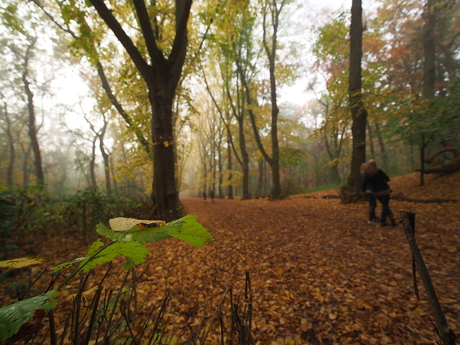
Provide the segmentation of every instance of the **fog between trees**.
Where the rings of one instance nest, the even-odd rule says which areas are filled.
[[[350,8],[332,12],[306,4],[285,1],[261,3],[229,1],[218,6],[212,2],[193,4],[186,30],[177,26],[182,14],[170,11],[175,5],[166,1],[149,13],[155,47],[150,44],[141,23],[127,5],[111,5],[110,9],[136,47],[130,53],[102,20],[97,8],[103,1],[93,1],[94,6],[58,8],[54,2],[35,4],[8,0],[2,7],[1,50],[0,174],[3,188],[27,187],[43,180],[46,190],[57,197],[82,188],[131,195],[152,195],[154,155],[160,156],[159,146],[174,153],[175,185],[182,195],[200,196],[203,191],[215,190],[216,197],[267,196],[272,192],[273,157],[279,156],[280,194],[287,195],[325,186],[338,186],[345,183],[350,173],[352,142],[348,87]],[[366,158],[373,158],[391,175],[408,173],[420,168],[423,159],[443,147],[459,148],[459,8],[458,1],[409,1],[385,0],[372,7],[364,2],[362,79],[363,103],[367,111]],[[172,137],[162,137],[156,130],[155,96],[162,88],[155,89],[146,84],[149,74],[142,71],[144,59],[146,71],[161,62],[168,66],[187,42],[182,69],[178,75],[171,108]],[[62,91],[62,82],[86,85],[85,91],[70,100]],[[284,95],[292,84],[305,91],[295,103]],[[438,164],[448,162],[452,157],[447,153],[431,163]],[[177,44],[177,37],[182,31],[187,38]]]

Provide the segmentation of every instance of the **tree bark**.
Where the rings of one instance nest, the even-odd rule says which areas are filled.
[[[4,110],[3,113],[5,117],[6,125],[3,129],[5,132],[7,136],[8,144],[8,149],[9,155],[7,173],[7,185],[9,188],[13,188],[13,175],[15,160],[15,149],[13,136],[11,130],[11,122],[9,117],[7,104],[5,102],[4,106]]]
[[[94,139],[92,141],[92,147],[90,161],[89,167],[90,171],[90,187],[93,192],[97,191],[98,188],[95,170],[96,162],[96,143],[99,135],[95,135]]]
[[[238,125],[238,140],[240,148],[241,159],[237,154],[232,142],[235,155],[241,167],[243,175],[242,192],[242,200],[246,200],[251,199],[251,196],[249,188],[249,156],[247,152],[246,145],[244,130],[244,120],[245,118],[243,110],[244,106],[244,97],[239,97],[236,104],[235,104],[231,95],[230,90],[228,84],[226,84],[226,91],[232,111],[234,117],[237,121]],[[230,129],[227,124],[228,138],[232,139]],[[236,90],[238,97],[241,90],[239,88],[239,82]],[[240,72],[238,75],[241,78]]]
[[[258,161],[258,172],[257,185],[255,193],[256,198],[257,197],[264,196],[262,190],[263,190],[264,176],[264,166],[263,168],[264,159],[262,156]]]
[[[30,175],[29,168],[29,160],[31,152],[32,149],[30,143],[25,150],[21,145],[23,153],[23,160],[22,165],[23,175],[23,179],[22,183],[23,187],[28,187],[29,185],[29,173]]]
[[[233,187],[231,182],[233,177],[231,172],[233,168],[232,155],[232,141],[230,128],[228,125],[227,127],[227,169],[229,172],[228,176],[227,197],[228,199],[233,200]]]
[[[286,1],[282,0],[279,5],[276,0],[270,0],[264,4],[265,9],[263,20],[263,45],[268,60],[269,66],[270,96],[271,104],[271,124],[270,133],[272,157],[268,156],[261,142],[256,125],[253,112],[250,110],[251,121],[255,134],[255,138],[260,151],[271,167],[272,175],[272,183],[271,198],[276,199],[280,198],[282,192],[281,188],[279,154],[278,125],[279,108],[277,101],[277,85],[275,72],[276,62],[276,52],[278,44],[277,39],[280,13]],[[267,37],[267,33],[268,29],[266,19],[268,15],[271,19],[272,36],[270,42]],[[248,97],[251,95],[247,92]]]
[[[382,155],[383,164],[379,164],[385,169],[388,169],[389,164],[388,160],[388,156],[385,148],[385,144],[383,139],[382,134],[380,130],[380,126],[378,122],[376,120],[375,125],[375,132],[377,136],[379,145],[380,151]]]
[[[371,157],[375,157],[375,152],[373,140],[373,131],[369,120],[366,120],[366,125],[369,136],[369,145],[370,153]]]
[[[150,144],[147,140],[143,135],[139,128],[133,126],[132,119],[124,109],[117,99],[113,93],[104,71],[102,64],[98,60],[97,65],[97,71],[103,88],[108,98],[111,103],[126,122],[127,128],[132,130],[145,150],[148,155],[151,156],[151,151]]]
[[[360,193],[360,168],[362,163],[366,161],[366,125],[367,113],[362,100],[362,69],[361,65],[362,57],[362,37],[363,33],[361,0],[352,0],[352,11],[350,34],[350,58],[349,81],[349,100],[353,122],[352,125],[352,150],[351,171],[348,183],[355,193]]]
[[[435,84],[436,80],[435,72],[436,50],[435,35],[436,15],[437,11],[435,5],[436,0],[427,0],[425,5],[424,16],[425,21],[423,34],[424,62],[423,98],[430,101],[434,99],[435,95]],[[420,140],[420,185],[424,185],[425,163],[425,149],[428,144],[426,137],[422,132]]]
[[[153,167],[153,186],[152,199],[154,203],[155,213],[157,217],[168,221],[179,217],[179,202],[176,184],[174,150],[173,121],[173,114],[172,110],[174,95],[180,79],[186,54],[187,42],[187,24],[190,13],[192,0],[176,0],[175,13],[176,24],[175,29],[175,37],[168,57],[156,44],[155,32],[152,27],[152,22],[144,0],[133,0],[134,6],[149,57],[148,63],[118,22],[102,0],[90,0],[93,6],[124,47],[148,86],[148,98],[152,108],[151,127],[154,160]]]
[[[243,115],[240,117],[242,122],[238,121],[239,127],[239,142],[241,150],[241,154],[242,166],[241,165],[243,176],[243,184],[242,188],[243,192],[242,200],[247,200],[251,199],[251,195],[249,191],[249,157],[248,153],[246,149],[246,144],[244,131],[243,120]]]
[[[22,75],[22,79],[26,93],[27,97],[28,115],[28,132],[31,144],[32,151],[34,155],[34,168],[36,180],[37,185],[44,186],[44,175],[42,165],[40,146],[38,140],[37,133],[35,109],[33,100],[34,96],[33,92],[31,91],[30,84],[27,78],[28,74],[27,68]]]
[[[111,182],[110,171],[110,167],[109,154],[106,152],[104,144],[104,138],[108,123],[104,117],[105,122],[100,134],[99,135],[99,146],[101,154],[103,158],[105,179],[106,191],[107,195],[110,196],[112,191]]]
[[[424,58],[424,72],[423,93],[424,99],[433,99],[435,95],[435,86],[436,78],[435,73],[436,51],[435,33],[436,17],[437,12],[435,5],[436,0],[427,0],[426,2],[424,14],[425,21],[423,38]]]
[[[222,146],[223,136],[223,132],[222,128],[219,128],[218,133],[219,138],[218,143],[217,151],[218,155],[218,165],[217,163],[218,169],[218,197],[223,199],[224,198],[224,194],[222,186],[223,182],[223,157],[222,150],[223,150]]]

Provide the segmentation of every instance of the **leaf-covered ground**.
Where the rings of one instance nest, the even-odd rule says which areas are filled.
[[[292,196],[285,200],[273,201],[262,199],[244,201],[216,199],[215,203],[205,202],[200,198],[183,198],[182,202],[188,214],[198,215],[198,219],[214,236],[215,242],[200,248],[194,248],[175,239],[160,242],[149,247],[152,254],[145,272],[139,280],[138,292],[141,298],[154,292],[146,306],[156,304],[168,286],[175,292],[171,302],[171,309],[174,313],[175,333],[184,340],[197,328],[204,312],[211,316],[228,286],[234,282],[235,295],[241,295],[245,273],[250,272],[253,292],[253,333],[256,341],[263,344],[435,344],[438,339],[431,321],[435,319],[428,304],[423,284],[419,278],[420,301],[416,299],[412,283],[411,253],[402,227],[382,227],[367,225],[367,203],[341,204],[339,199],[324,199],[324,195],[337,195],[336,191],[330,190],[303,195]],[[449,324],[456,334],[460,334],[460,203],[417,203],[392,200],[390,205],[399,220],[399,209],[416,212],[416,237]],[[390,184],[394,192],[415,199],[460,198],[460,172],[446,177],[427,176],[426,186],[418,186],[420,177],[416,174],[393,178]],[[56,264],[82,255],[87,249],[66,238],[60,240],[50,236],[36,252],[46,257],[49,263]]]

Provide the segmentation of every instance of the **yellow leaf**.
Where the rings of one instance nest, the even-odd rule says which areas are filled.
[[[455,253],[457,250],[458,249],[454,246],[449,246],[448,248],[447,246],[447,251],[451,253]]]
[[[166,222],[161,220],[140,220],[133,218],[118,217],[109,220],[109,223],[112,230],[117,231],[126,231],[132,229],[135,225],[140,229],[151,228],[156,227],[160,227],[166,224]]]
[[[104,339],[104,337],[100,337],[99,339],[95,340],[90,340],[88,344],[91,345],[93,345],[97,343],[101,343]]]
[[[0,261],[0,268],[20,268],[38,264],[44,261],[44,259],[42,258],[37,257],[33,258],[21,258],[3,261]]]
[[[83,296],[88,296],[86,295],[90,294],[98,289],[98,286],[97,285],[92,288],[83,292],[82,295]],[[72,294],[67,297],[70,298],[76,297],[77,294]]]
[[[303,318],[301,321],[300,331],[301,330],[303,332],[307,332],[309,328],[307,323],[307,319]]]

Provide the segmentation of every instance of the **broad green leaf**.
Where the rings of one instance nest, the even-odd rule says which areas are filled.
[[[3,261],[0,261],[0,268],[20,268],[38,264],[44,261],[44,259],[42,258],[37,257],[33,258],[21,258]]]
[[[97,241],[93,242],[93,243],[88,250],[86,255],[84,257],[80,257],[73,260],[72,261],[60,264],[52,268],[53,271],[56,272],[64,268],[71,267],[73,264],[88,260],[100,247],[104,246],[104,243],[102,242],[98,239]]]
[[[104,246],[104,243],[98,239],[94,242],[92,244],[88,250],[86,255],[84,256],[89,257],[91,256],[98,251],[100,247]]]
[[[176,221],[169,223],[165,226],[167,228],[169,225],[173,230],[169,234],[173,237],[179,238],[192,245],[196,247],[203,246],[207,242],[213,242],[214,240],[213,236],[198,222],[196,220],[196,216],[192,215],[188,215]]]
[[[134,241],[128,242],[116,242],[109,246],[99,253],[96,257],[91,260],[88,259],[80,263],[79,267],[84,273],[89,271],[98,265],[111,261],[118,255],[121,255],[128,259],[128,263],[127,263],[122,266],[126,269],[129,269],[138,264],[145,262],[147,254],[149,254],[147,248],[142,244],[138,242]]]
[[[143,227],[145,223],[140,223],[127,231],[115,231],[108,228],[102,224],[98,224],[96,231],[100,234],[105,236],[113,241],[120,242],[138,241],[139,242],[152,242],[159,241],[166,238],[175,237],[181,239],[194,246],[202,246],[207,242],[211,242],[214,240],[212,236],[200,223],[196,221],[196,216],[190,215],[184,217],[166,224],[166,225],[160,227],[144,228],[138,229],[139,224]],[[148,221],[138,221],[141,222],[150,222]]]
[[[124,242],[115,242],[109,245],[94,257],[95,254],[103,244],[100,240],[98,240],[92,244],[85,257],[81,257],[54,267],[51,269],[55,272],[67,267],[69,267],[76,263],[79,263],[79,269],[83,272],[87,272],[99,265],[113,260],[117,255],[121,255],[128,259],[128,262],[122,266],[126,269],[132,268],[132,267],[145,261],[148,253],[149,255],[147,248],[142,244],[136,241]]]
[[[58,265],[51,268],[53,271],[54,272],[60,271],[61,269],[70,267],[76,263],[84,261],[86,261],[90,258],[88,257],[80,257],[71,261],[64,263]]]
[[[0,341],[4,342],[18,332],[21,326],[29,320],[34,314],[37,309],[42,309],[46,312],[55,307],[57,303],[53,298],[58,294],[54,289],[41,296],[37,296],[17,302],[8,306],[0,308]]]

